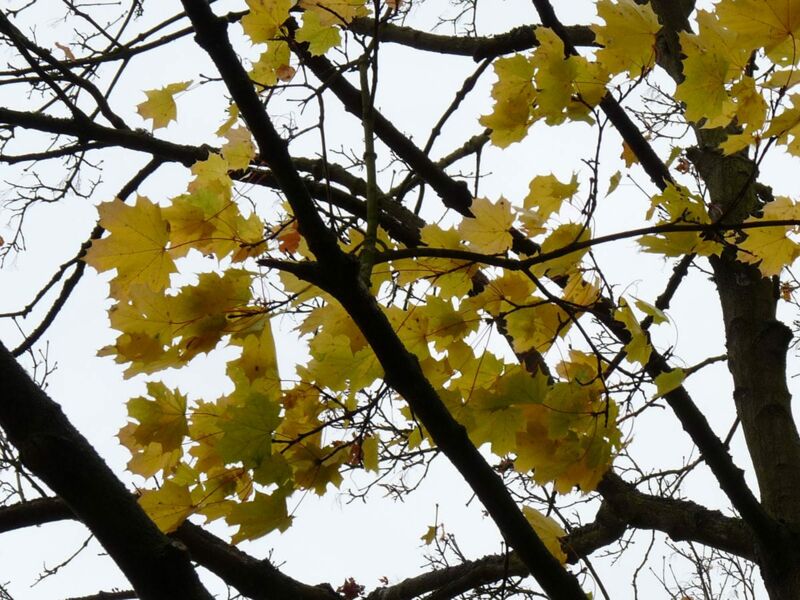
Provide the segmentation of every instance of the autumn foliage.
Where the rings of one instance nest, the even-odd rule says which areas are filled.
[[[158,150],[192,171],[186,190],[169,198],[129,194],[98,204],[99,229],[80,259],[100,273],[111,273],[109,321],[117,340],[97,353],[122,365],[125,377],[147,377],[147,393],[127,401],[129,419],[118,432],[137,482],[138,504],[163,533],[179,535],[186,519],[235,526],[232,545],[292,526],[291,498],[335,491],[352,472],[380,478],[414,453],[443,452],[467,480],[523,566],[551,598],[580,598],[598,573],[565,568],[621,536],[626,527],[654,529],[732,553],[760,566],[770,598],[783,600],[800,591],[797,562],[797,490],[790,489],[797,443],[785,382],[786,340],[772,346],[777,296],[793,300],[787,272],[799,255],[800,205],[759,181],[758,168],[769,152],[799,156],[800,95],[796,94],[800,3],[795,0],[726,0],[694,10],[693,3],[597,0],[594,23],[580,30],[564,27],[548,1],[533,1],[543,23],[530,29],[530,44],[477,54],[495,38],[476,38],[474,57],[492,61],[491,110],[473,119],[486,129],[474,143],[507,149],[542,126],[613,127],[624,164],[600,171],[598,154],[565,178],[532,169],[527,196],[481,197],[382,117],[374,98],[381,44],[437,45],[443,38],[409,35],[414,3],[343,0],[247,0],[247,10],[217,18],[205,2],[184,0],[184,12],[200,46],[216,66],[231,103],[206,147]],[[670,325],[669,304],[692,264],[712,273],[720,289],[738,412],[762,490],[758,500],[684,385],[702,366],[687,366],[653,341],[652,329]],[[681,424],[737,515],[699,512],[698,522],[722,524],[712,532],[658,521],[657,516],[707,510],[691,502],[641,492],[618,477],[614,460],[628,459],[629,424],[652,405],[669,406]],[[270,119],[269,98],[304,81],[358,116],[366,150],[350,171],[324,163],[312,178],[306,160],[293,157]],[[676,267],[662,294],[649,297],[605,279],[592,250],[625,239]],[[185,119],[200,83],[186,80],[147,90],[135,110],[152,130],[136,132],[142,147]],[[168,369],[194,369],[193,359],[225,346],[234,349],[225,369],[231,391],[219,397],[190,397],[160,377]],[[596,236],[595,212],[635,172],[649,197],[639,227]],[[557,495],[581,501],[598,494],[616,520],[598,518],[610,539],[581,546],[581,529],[556,518]],[[308,356],[289,366],[276,350],[277,319],[287,315]],[[401,184],[385,179],[373,141],[383,143],[407,168]],[[267,211],[243,200],[242,189],[276,189],[281,209]],[[520,477],[548,492],[550,505],[510,493]],[[671,80],[675,93],[660,105],[637,89]],[[771,475],[769,443],[788,443],[782,472]],[[407,191],[425,185],[442,200],[415,207]],[[661,125],[642,132],[631,111],[658,113]],[[775,394],[757,381],[768,371],[758,363],[781,369]],[[740,398],[764,393],[764,411],[750,415]],[[761,430],[769,411],[784,411],[779,433]],[[351,578],[338,591],[345,598],[358,598],[365,589]],[[435,543],[440,528],[418,524],[424,544]],[[768,548],[793,546],[784,558],[771,558]],[[0,118],[13,127],[23,127],[8,110]],[[8,17],[2,33],[17,44]],[[108,126],[82,134],[101,139]]]

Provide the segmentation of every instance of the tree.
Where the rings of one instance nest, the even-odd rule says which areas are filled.
[[[453,33],[429,33],[420,2],[340,0],[247,0],[247,7],[183,0],[168,17],[136,0],[125,10],[65,1],[61,9],[72,41],[39,42],[34,2],[0,11],[0,38],[10,58],[1,83],[18,94],[0,109],[3,162],[36,179],[11,188],[17,231],[2,245],[6,260],[24,249],[24,218],[38,205],[90,198],[102,156],[148,157],[110,201],[98,203],[99,224],[23,309],[7,313],[23,334],[13,350],[2,349],[0,418],[5,499],[0,511],[0,531],[65,519],[82,521],[126,576],[134,590],[96,597],[210,598],[195,569],[204,566],[245,597],[270,599],[516,597],[609,597],[589,555],[602,550],[617,556],[640,531],[663,531],[697,566],[698,586],[667,587],[674,597],[719,597],[737,576],[735,594],[756,594],[747,574],[756,566],[769,599],[800,598],[800,441],[791,410],[786,357],[794,334],[776,315],[794,304],[798,204],[773,192],[788,183],[761,174],[796,155],[800,102],[795,94],[800,2],[793,0],[723,0],[702,10],[689,0],[596,0],[594,24],[566,26],[549,0],[532,0],[540,23],[480,36],[477,0],[459,0],[438,15]],[[345,479],[369,477],[364,493],[384,482],[406,495],[399,472],[425,468],[436,455],[445,455],[469,486],[513,552],[454,564],[433,561],[431,571],[369,591],[350,578],[337,590],[298,581],[235,546],[292,524],[286,501],[299,494],[332,492]],[[124,366],[124,377],[146,377],[147,392],[128,401],[129,422],[119,431],[138,490],[127,488],[16,359],[42,367],[39,348],[90,266],[97,272],[111,272],[109,319],[117,340],[98,352]],[[423,68],[426,52],[477,62],[422,144],[404,131],[426,115],[383,115],[381,89],[395,77],[383,58],[400,48]],[[504,163],[485,171],[482,156],[506,157],[549,127],[575,132],[576,122],[597,141],[580,156],[563,158],[576,173],[563,178],[530,167],[527,197],[503,189]],[[685,365],[662,332],[679,293],[695,293],[709,276],[716,292],[691,301],[702,319],[712,319],[719,303],[727,353]],[[163,86],[134,81],[147,97],[133,101],[116,93],[138,58],[191,52],[201,71]],[[229,391],[220,397],[190,398],[168,382],[174,369],[191,372],[198,356],[224,347]],[[644,273],[614,272],[603,249],[618,244],[614,260],[636,264],[622,240],[632,240],[668,269],[650,303],[625,287]],[[687,460],[678,440],[660,440],[659,466],[648,469],[632,436],[657,411],[660,423],[679,423],[698,456]],[[171,163],[192,173],[185,191],[149,198],[136,192]],[[715,401],[735,412],[735,425],[723,435],[710,422],[717,414],[690,394],[710,369]],[[453,119],[467,119],[478,132],[438,159],[432,148]],[[295,360],[275,345],[277,321],[289,318],[307,347],[307,358]],[[687,497],[686,480],[696,475],[725,494],[718,511]],[[493,72],[492,107],[481,116],[468,102]],[[230,543],[195,523],[198,517],[236,527]],[[435,522],[422,539],[443,552],[454,549]],[[171,141],[175,122],[191,124],[194,143]],[[620,194],[640,203],[646,215],[621,214]],[[206,132],[206,115],[224,100],[228,108]],[[747,448],[733,459],[730,446],[741,433]],[[758,485],[750,485],[742,468],[749,460]],[[425,71],[407,92],[423,94]],[[712,564],[724,564],[722,584],[711,573]],[[483,198],[487,185],[509,196]],[[344,129],[330,121],[351,114]],[[730,379],[711,366],[722,362]],[[151,120],[152,131],[133,126]]]

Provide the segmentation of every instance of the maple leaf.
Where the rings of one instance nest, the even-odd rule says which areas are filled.
[[[341,391],[345,389],[348,381],[352,389],[356,390],[364,388],[384,373],[371,348],[367,347],[354,353],[351,349],[349,337],[342,335],[333,336],[323,331],[313,339],[309,345],[310,352],[313,358],[306,367],[298,367],[298,373],[305,381],[316,382],[334,391]]]
[[[281,381],[279,377],[276,348],[269,318],[264,316],[258,319],[256,328],[261,327],[260,331],[252,332],[248,328],[242,333],[237,333],[232,336],[231,343],[242,346],[242,353],[240,357],[228,363],[228,368],[239,369],[251,384],[258,382],[259,389],[273,397],[279,394]]]
[[[194,512],[194,508],[189,490],[185,487],[168,480],[164,482],[159,490],[144,490],[139,498],[139,503],[142,508],[159,528],[164,533],[172,532],[180,526],[186,518]]]
[[[640,4],[632,0],[599,0],[596,5],[599,17],[604,20],[604,25],[591,25],[597,41],[602,47],[597,53],[597,61],[603,64],[610,73],[629,72],[631,78],[636,79],[651,68],[655,61],[656,36],[661,27],[653,10],[648,3]]]
[[[252,137],[248,129],[244,127],[236,127],[227,131],[224,135],[228,141],[221,149],[221,154],[230,169],[235,170],[244,169],[248,166],[255,155],[255,146],[252,140]]]
[[[560,539],[567,535],[563,528],[553,519],[528,506],[523,506],[523,513],[544,545],[557,560],[562,564],[566,564],[567,556],[561,547]]]
[[[296,221],[292,221],[287,227],[283,227],[280,234],[277,239],[279,240],[279,251],[291,254],[296,253],[302,240],[302,237],[297,227]]]
[[[547,220],[553,213],[558,213],[564,201],[572,198],[578,191],[577,175],[573,173],[571,180],[567,183],[562,183],[553,175],[539,175],[533,178],[529,185],[529,192],[523,201],[525,209],[535,209],[543,220]]]
[[[309,13],[316,14],[322,24],[329,25],[345,25],[349,23],[357,17],[366,16],[369,12],[366,7],[364,0],[300,0],[298,4]]]
[[[361,443],[361,458],[364,469],[370,471],[378,473],[379,469],[379,439],[375,436],[368,436],[363,439]]]
[[[85,262],[99,271],[116,269],[117,273],[112,283],[112,294],[119,299],[126,298],[126,290],[138,282],[153,290],[162,290],[169,287],[169,274],[176,270],[174,262],[166,248],[169,237],[169,224],[162,216],[161,208],[142,196],[138,196],[135,205],[131,206],[117,200],[102,204],[98,208],[101,226],[110,233],[106,238],[93,241],[84,258]]]
[[[569,247],[577,242],[585,241],[591,238],[591,229],[576,223],[566,223],[556,228],[544,241],[541,246],[541,251],[543,255]],[[534,272],[539,275],[546,275],[550,278],[568,274],[573,270],[589,249],[584,247],[557,258],[549,260],[534,266]]]
[[[768,128],[764,133],[764,137],[775,137],[778,144],[785,145],[788,152],[795,156],[800,156],[800,94],[792,94],[790,98],[792,105],[790,108],[786,108],[781,114],[772,119]]]
[[[420,258],[399,260],[392,263],[392,269],[397,273],[398,284],[403,285],[425,278],[430,280],[440,289],[440,297],[462,297],[467,295],[473,287],[472,279],[479,269],[473,262],[449,259],[418,257]],[[445,230],[436,225],[426,225],[421,232],[422,242],[427,246],[433,248],[446,248],[466,250],[466,246],[462,243],[461,236],[458,231],[452,228]]]
[[[497,59],[494,64],[494,70],[498,78],[492,89],[491,94],[495,101],[492,114],[481,116],[480,123],[491,130],[491,140],[494,145],[503,148],[524,138],[531,123],[531,110],[535,92],[532,80],[534,72],[534,66],[528,58],[520,53],[512,56]]]
[[[459,231],[472,250],[489,254],[502,254],[511,246],[512,238],[509,231],[514,221],[510,203],[502,197],[495,203],[483,198],[478,198],[474,200],[470,208],[475,218],[464,218],[459,226]]]
[[[623,323],[631,338],[624,348],[627,355],[627,359],[632,362],[636,361],[644,366],[649,360],[652,349],[646,334],[642,329],[640,324],[637,318],[624,299],[620,299],[619,308],[614,314],[615,320]]]
[[[796,231],[797,227],[770,227],[754,228],[746,230],[746,238],[738,244],[737,260],[751,264],[756,264],[763,277],[768,277],[780,274],[784,267],[791,265],[800,254],[800,246],[788,234],[792,231]],[[779,197],[764,208],[763,215],[763,220],[796,219],[800,216],[800,207],[787,197]],[[756,222],[760,219],[750,218],[746,222]]]
[[[651,317],[655,325],[661,324],[669,321],[669,317],[661,310],[655,306],[640,299],[635,299],[634,303],[637,308],[647,315]]]
[[[267,396],[254,389],[240,377],[237,382],[237,396],[241,399],[229,407],[218,424],[223,434],[217,445],[217,450],[226,463],[241,462],[247,468],[256,468],[271,454],[272,436],[280,421],[280,406]]]
[[[427,321],[427,334],[437,351],[442,352],[455,340],[464,338],[477,329],[480,320],[476,312],[467,305],[461,306],[459,310],[454,309],[451,300],[447,300],[436,297],[429,297],[425,305],[421,310]]]
[[[229,269],[221,276],[215,273],[201,273],[197,286],[184,286],[178,295],[170,301],[172,307],[171,316],[173,328],[173,337],[180,338],[181,360],[188,361],[199,353],[211,351],[225,334],[236,331],[246,325],[241,322],[252,318],[252,313],[246,308],[252,297],[250,287],[253,275],[240,269]]]
[[[306,11],[303,16],[303,21],[302,25],[295,35],[297,41],[309,43],[308,50],[311,55],[317,56],[325,54],[328,50],[341,44],[341,35],[338,28],[331,23],[330,19],[316,11]]]
[[[657,392],[653,399],[662,397],[671,391],[681,386],[686,376],[684,370],[680,368],[676,368],[659,374],[654,380],[657,390]]]
[[[289,12],[294,4],[293,0],[245,0],[250,11],[242,17],[241,24],[245,34],[249,36],[253,43],[266,43],[276,37],[281,29],[283,24],[289,16]]]
[[[127,404],[129,416],[139,422],[130,432],[138,445],[145,446],[154,442],[160,444],[163,452],[169,452],[180,448],[184,438],[189,433],[186,416],[187,398],[178,391],[169,390],[162,382],[147,382],[147,390],[150,398],[141,396],[130,399]]]
[[[743,46],[752,50],[763,47],[770,59],[783,64],[797,63],[797,38],[800,33],[800,0],[722,0],[714,7],[721,25],[730,31],[737,33],[737,41]]]
[[[539,305],[510,312],[505,318],[507,330],[513,341],[514,352],[521,353],[534,349],[541,353],[546,352],[557,338],[565,336],[572,322],[570,316],[561,308],[553,304],[541,303]],[[530,300],[535,301],[535,297]]]
[[[165,127],[177,118],[177,107],[173,97],[178,93],[184,91],[191,85],[191,81],[173,83],[159,89],[146,91],[147,100],[137,106],[137,112],[145,119],[153,119],[153,129],[156,129]]]
[[[608,78],[606,68],[600,62],[591,63],[582,56],[565,56],[564,43],[555,32],[548,28],[540,27],[535,34],[540,44],[534,51],[530,61],[536,71],[534,81],[536,91],[532,114],[534,119],[544,118],[548,125],[558,125],[567,119],[594,122],[590,114],[592,107],[596,106],[606,93],[605,85]]]
[[[267,49],[261,54],[259,58],[252,66],[249,75],[253,82],[262,87],[268,88],[275,85],[280,81],[287,82],[291,80],[295,74],[295,70],[290,64],[290,59],[291,53],[288,44],[282,40],[272,40],[267,43]]]
[[[256,492],[253,500],[238,504],[232,508],[226,518],[227,523],[232,526],[239,525],[238,531],[232,536],[231,543],[236,544],[242,541],[255,539],[261,537],[275,530],[284,531],[291,525],[292,517],[288,514],[286,504],[287,494],[285,490],[279,489],[270,494]]]
[[[429,545],[435,540],[439,526],[433,525],[427,527],[426,531],[420,538],[424,543],[425,545]]]

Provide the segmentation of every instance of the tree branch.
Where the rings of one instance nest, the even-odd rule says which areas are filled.
[[[62,498],[78,518],[86,524],[142,597],[155,600],[180,598],[210,600],[211,596],[201,585],[185,551],[160,532],[88,442],[70,423],[57,404],[35,385],[6,349],[0,343],[0,423],[8,439],[18,450],[22,463]]]

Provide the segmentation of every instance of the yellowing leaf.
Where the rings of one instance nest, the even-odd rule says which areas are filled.
[[[560,538],[566,537],[566,533],[560,525],[552,518],[544,515],[532,507],[523,506],[523,514],[531,525],[536,533],[553,556],[562,564],[566,564],[567,556],[564,552],[560,543]]]
[[[139,499],[139,503],[142,508],[159,528],[164,533],[172,532],[180,526],[186,518],[194,512],[194,508],[189,490],[184,486],[179,485],[171,481],[165,481],[159,490],[143,490]]]
[[[177,108],[174,98],[175,94],[186,90],[192,81],[186,81],[170,84],[157,90],[144,91],[148,99],[137,106],[137,112],[145,119],[153,119],[153,129],[163,128],[176,119],[177,115]]]
[[[764,133],[764,137],[776,137],[778,144],[785,145],[788,152],[795,156],[800,156],[800,94],[793,94],[791,96],[792,108],[787,108],[779,115],[772,119],[768,128]]]
[[[243,30],[251,39],[253,43],[265,43],[275,38],[283,24],[289,16],[289,12],[294,4],[293,0],[245,0],[250,11],[242,18],[241,22]]]
[[[529,209],[536,209],[542,219],[546,220],[554,213],[558,213],[564,201],[572,198],[578,191],[577,175],[574,173],[569,183],[561,183],[553,174],[542,176],[537,176],[529,183],[529,192],[524,201],[524,208]]]
[[[532,82],[534,67],[528,58],[521,54],[497,59],[494,64],[494,69],[498,79],[491,90],[495,102],[492,114],[481,117],[480,123],[491,130],[491,140],[494,145],[503,148],[524,138],[531,123],[531,111],[535,90]]]
[[[378,438],[375,436],[369,436],[364,438],[361,444],[362,460],[364,469],[378,473],[379,467]]]
[[[291,53],[288,44],[282,40],[276,40],[267,42],[267,48],[260,56],[257,62],[254,63],[249,74],[253,82],[259,86],[264,87],[269,87],[274,86],[280,81],[287,82],[291,80],[295,74],[295,70],[290,64],[290,59]]]
[[[615,320],[623,323],[631,338],[624,348],[626,352],[628,360],[632,362],[636,361],[644,366],[649,360],[652,349],[649,342],[646,334],[642,329],[638,320],[633,312],[630,308],[625,300],[620,300],[619,308],[614,314]]]
[[[620,171],[616,171],[609,179],[609,186],[606,192],[607,196],[614,192],[617,188],[621,180],[622,175]]]
[[[757,265],[764,278],[780,274],[784,267],[791,265],[800,254],[800,246],[787,234],[795,228],[783,226],[773,227],[752,228],[746,230],[746,239],[738,244],[737,259],[742,262]],[[798,218],[800,214],[800,208],[790,199],[786,197],[779,197],[764,208],[763,220],[770,220]],[[751,219],[746,222],[756,222],[760,219]]]
[[[306,381],[317,383],[335,391],[343,391],[347,386],[347,381],[353,390],[362,389],[384,374],[377,358],[369,346],[354,353],[351,349],[350,340],[344,335],[333,336],[323,331],[313,339],[309,345],[312,359],[306,367],[298,367],[298,374]]]
[[[362,16],[366,16],[369,12],[365,5],[365,0],[300,0],[298,4],[305,9],[307,13],[315,13],[323,24],[331,25],[335,24],[340,25],[345,25],[351,22],[355,18]]]
[[[639,4],[633,0],[599,0],[596,5],[599,17],[605,21],[604,25],[591,25],[597,41],[602,47],[597,53],[597,61],[603,64],[610,73],[629,72],[631,78],[636,79],[651,68],[655,61],[655,53],[656,35],[661,28],[656,15],[648,3]]]
[[[225,135],[227,142],[221,149],[222,156],[227,162],[230,169],[235,170],[244,169],[248,166],[255,155],[255,148],[249,130],[244,127],[238,127],[229,130]]]
[[[279,489],[268,495],[257,491],[253,500],[248,502],[243,502],[233,507],[226,517],[228,525],[238,525],[239,529],[232,537],[232,543],[237,544],[242,541],[255,539],[261,537],[274,530],[285,531],[291,523],[292,517],[288,514],[286,504],[286,492]]]
[[[753,50],[763,47],[770,58],[776,62],[788,63],[797,61],[797,39],[800,32],[800,0],[721,0],[715,8],[721,24],[730,31],[737,33],[742,44]]]
[[[134,206],[127,205],[120,200],[116,200],[102,204],[98,208],[100,215],[100,225],[110,233],[107,237],[93,242],[83,260],[100,272],[116,268],[117,274],[112,283],[112,289],[117,298],[125,297],[125,292],[131,285],[140,283],[152,290],[162,290],[169,287],[169,274],[175,271],[175,265],[166,248],[169,234],[169,225],[162,215],[160,207],[140,195]]]
[[[683,382],[686,376],[685,372],[680,367],[660,374],[653,380],[657,388],[657,392],[653,399],[662,397],[671,391],[679,387]]]
[[[217,444],[217,449],[221,457],[228,463],[241,462],[247,468],[257,468],[271,453],[272,435],[280,421],[279,415],[280,409],[278,404],[257,391],[247,389],[248,383],[240,381],[236,383],[240,394],[245,395],[244,403],[230,407],[218,425],[224,434]]]
[[[667,322],[669,322],[669,317],[661,310],[655,306],[640,299],[635,299],[635,306],[644,313],[652,318],[655,325]]]
[[[483,198],[478,198],[473,201],[471,208],[475,218],[464,218],[459,226],[459,231],[472,250],[488,254],[502,254],[511,246],[512,238],[509,231],[514,221],[510,203],[502,197],[495,203]]]
[[[566,223],[555,229],[545,240],[541,246],[541,254],[545,255],[555,252],[566,251],[574,244],[591,239],[591,229],[576,223]],[[534,273],[554,277],[565,275],[574,269],[588,250],[588,246],[549,260],[534,266]]]
[[[546,352],[559,336],[565,336],[572,322],[569,316],[564,310],[553,304],[541,304],[541,305],[511,312],[505,317],[508,334],[512,337],[514,351],[521,354],[533,348],[541,353]]]
[[[435,539],[437,534],[438,526],[428,526],[426,531],[420,538],[426,545],[430,545]]]
[[[139,422],[131,431],[133,437],[139,445],[144,446],[154,442],[160,444],[163,452],[169,452],[180,448],[184,438],[189,432],[186,418],[187,398],[179,392],[168,389],[162,382],[147,382],[147,388],[150,398],[139,396],[128,401],[128,415]]]
[[[306,11],[303,16],[303,21],[302,25],[295,35],[297,41],[309,43],[308,51],[315,56],[325,54],[329,49],[338,45],[341,43],[341,35],[338,28],[326,19],[321,18],[320,13],[315,11]]]
[[[728,95],[725,87],[729,66],[725,56],[702,50],[695,53],[690,53],[684,61],[684,70],[685,78],[679,85],[675,93],[675,98],[685,103],[686,107],[685,115],[688,120],[696,123],[705,120],[714,123],[729,121],[732,116],[734,107],[728,100]]]
[[[534,79],[536,91],[533,114],[534,119],[544,118],[548,125],[557,125],[568,119],[594,122],[590,114],[591,108],[597,105],[606,93],[605,85],[608,78],[606,67],[600,62],[590,63],[584,56],[565,56],[563,41],[550,29],[541,27],[535,32],[539,45],[533,52],[531,63],[536,71]]]

